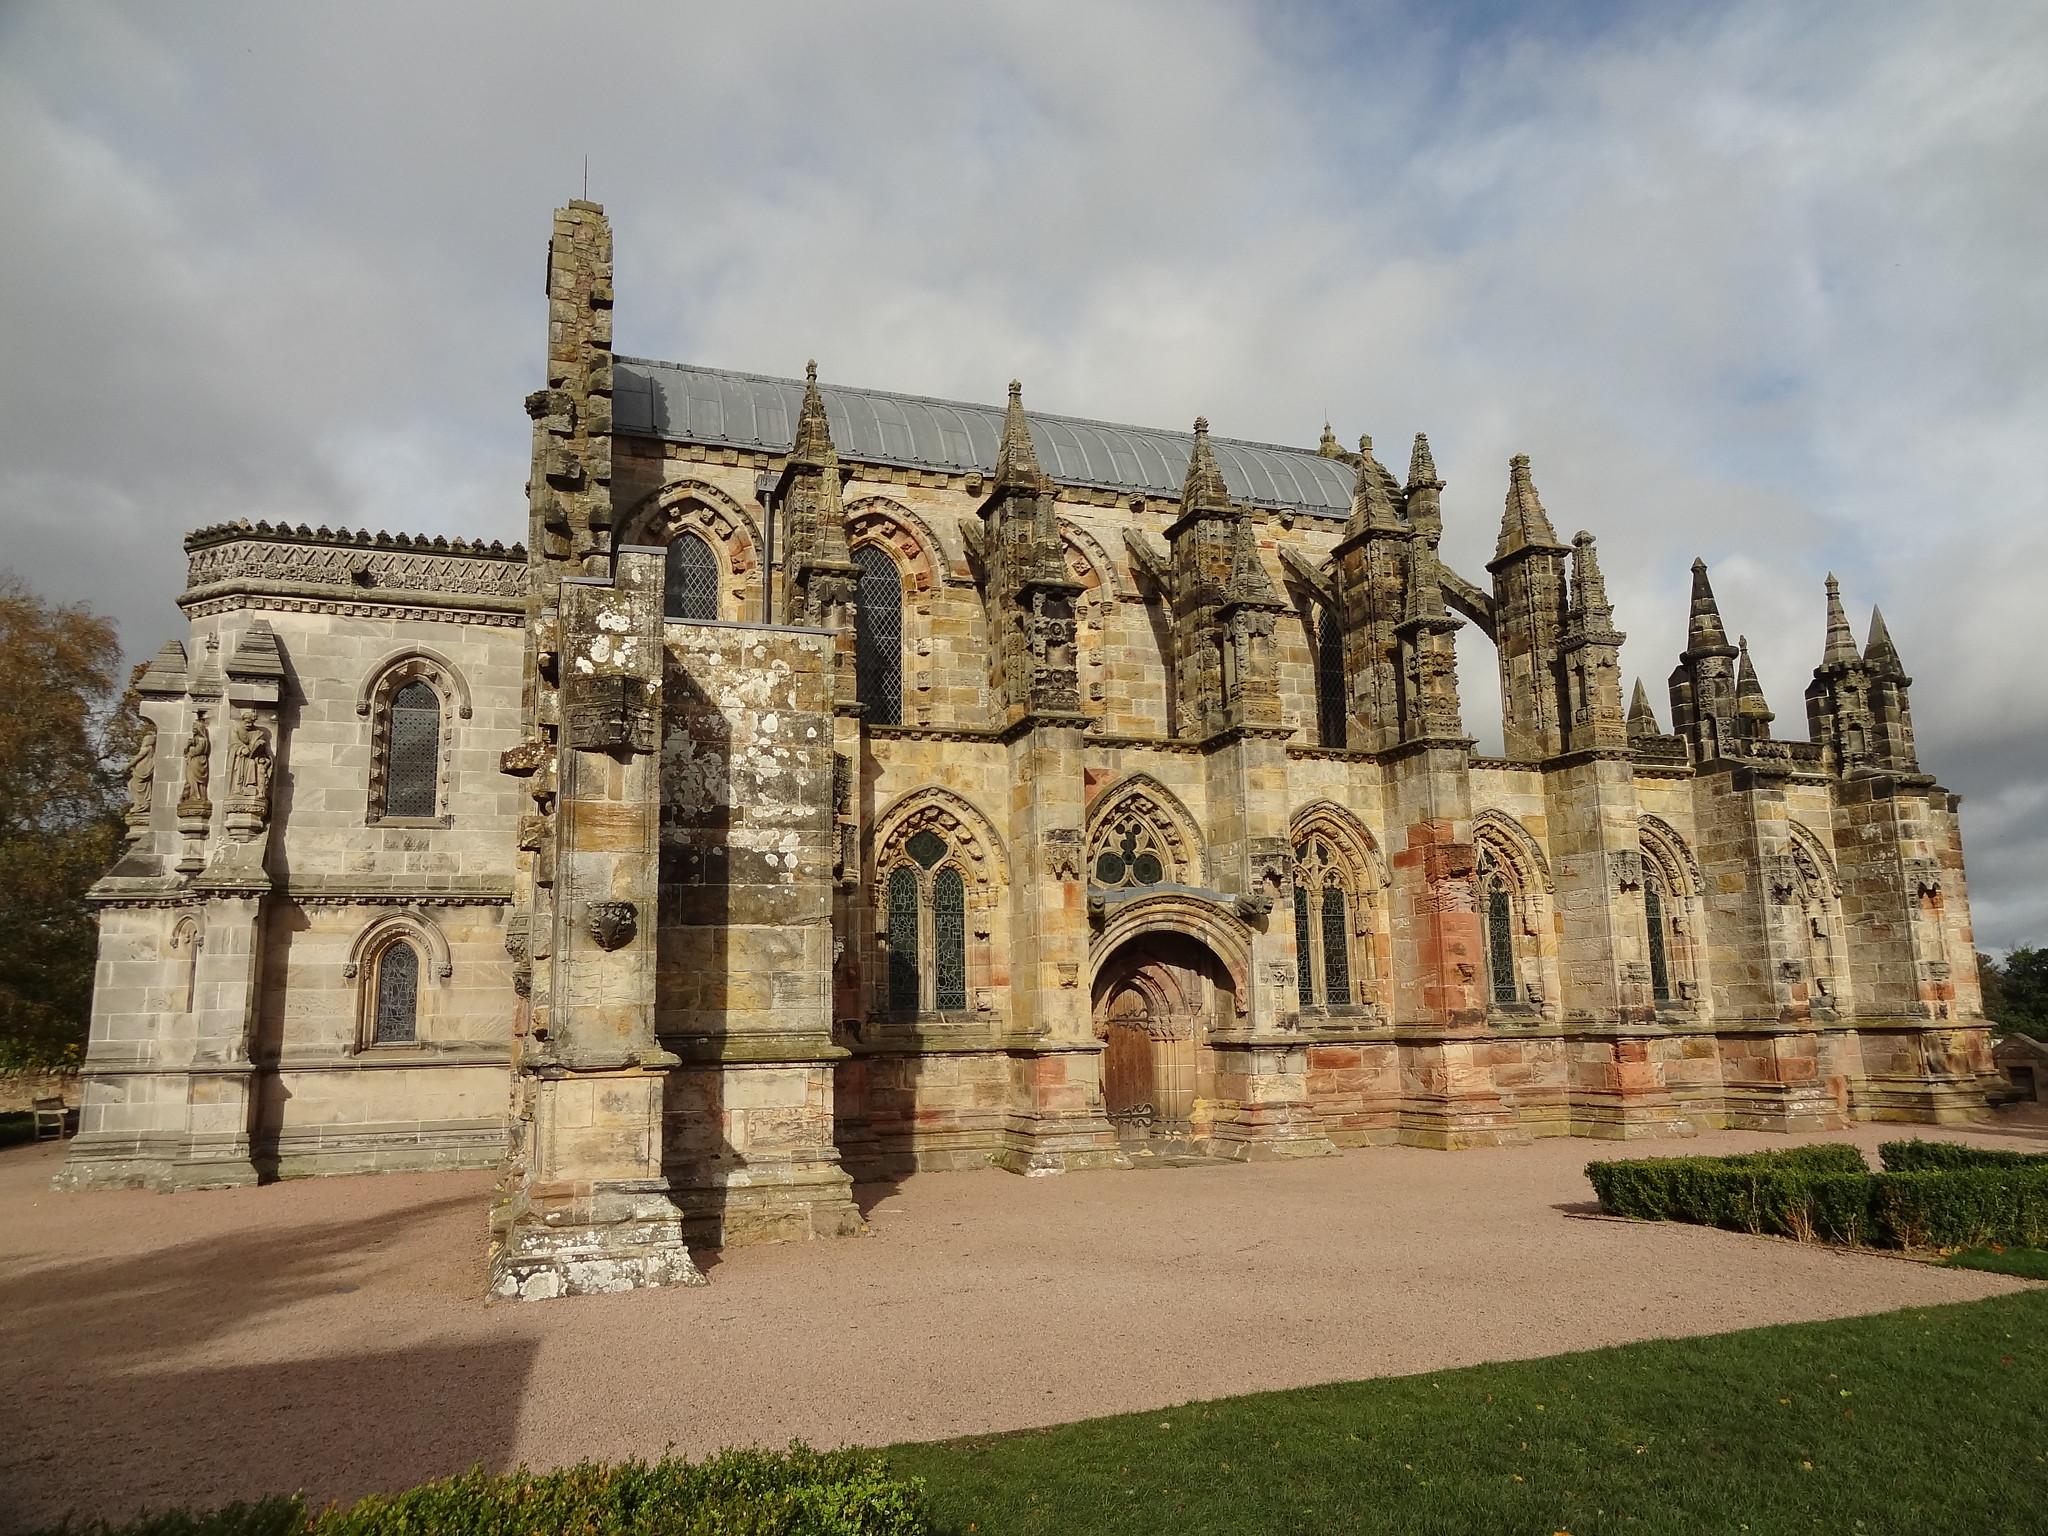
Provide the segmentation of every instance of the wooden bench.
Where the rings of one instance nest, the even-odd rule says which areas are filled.
[[[63,1139],[67,1125],[67,1109],[62,1095],[33,1099],[32,1104],[34,1139],[38,1141],[46,1139]]]

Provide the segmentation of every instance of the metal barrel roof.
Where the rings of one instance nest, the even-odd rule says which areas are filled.
[[[618,433],[779,453],[790,449],[805,384],[800,380],[621,356],[615,366],[613,426]],[[820,390],[835,445],[842,456],[857,461],[958,472],[994,472],[1004,408],[820,383]],[[1191,454],[1192,434],[1026,411],[1041,468],[1061,483],[1178,500]],[[1211,436],[1210,445],[1233,498],[1247,504],[1342,516],[1350,510],[1355,472],[1348,464],[1313,451]]]

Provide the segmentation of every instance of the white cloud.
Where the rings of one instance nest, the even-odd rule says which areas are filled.
[[[1800,733],[1800,693],[1820,647],[1820,577],[1834,567],[1859,611],[1881,601],[1910,670],[1927,764],[1964,793],[1982,940],[2048,938],[2047,695],[2031,659],[2048,651],[2039,423],[2048,417],[2047,14],[2009,5],[1775,7],[1758,0],[1674,17],[1668,6],[1563,33],[1527,21],[1479,29],[1454,9],[1242,9],[1222,4],[627,8],[490,5],[11,7],[0,19],[0,193],[13,213],[1,294],[11,363],[0,383],[0,502],[15,562],[56,595],[99,601],[143,652],[168,625],[185,527],[237,515],[518,537],[527,427],[519,405],[544,355],[540,273],[548,209],[576,190],[584,154],[617,226],[621,349],[787,373],[815,355],[830,378],[990,400],[1013,373],[1044,408],[1175,425],[1203,411],[1230,435],[1312,442],[1326,411],[1346,438],[1368,429],[1397,468],[1422,427],[1449,482],[1447,553],[1471,575],[1489,555],[1510,453],[1527,450],[1557,527],[1598,532],[1628,650],[1656,699],[1682,639],[1687,563],[1707,555],[1731,630],[1748,632],[1782,731]],[[1468,715],[1491,729],[1492,659],[1467,646]]]

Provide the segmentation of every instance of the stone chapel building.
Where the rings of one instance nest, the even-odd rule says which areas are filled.
[[[1640,682],[1625,707],[1618,631],[1591,534],[1560,539],[1519,456],[1483,585],[1439,561],[1443,485],[1418,434],[1402,480],[1361,444],[1298,449],[1029,413],[1014,383],[1002,409],[614,355],[611,232],[597,204],[559,210],[549,250],[547,379],[525,402],[534,427],[525,547],[232,522],[189,535],[184,638],[165,642],[140,685],[150,733],[131,773],[128,848],[100,885],[101,947],[81,1125],[61,1182],[182,1188],[365,1169],[497,1165],[492,1290],[538,1296],[698,1279],[685,1244],[856,1231],[851,1181],[990,1164],[1028,1174],[1166,1158],[1300,1156],[1389,1141],[1455,1149],[1559,1134],[1617,1138],[1975,1117],[1990,1075],[1954,799],[1918,767],[1906,674],[1878,615],[1859,648],[1831,577],[1803,739],[1785,738],[1698,562],[1666,732]],[[1462,723],[1453,632],[1468,623],[1497,644],[1506,756],[1478,757]]]

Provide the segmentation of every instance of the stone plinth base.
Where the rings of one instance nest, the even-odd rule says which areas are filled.
[[[852,1178],[837,1162],[805,1165],[758,1165],[711,1171],[704,1183],[678,1191],[688,1236],[706,1246],[721,1247],[861,1235],[867,1227],[852,1197]]]
[[[533,1207],[516,1202],[514,1211],[500,1213],[501,1233],[492,1252],[489,1293],[495,1299],[549,1299],[562,1296],[610,1294],[652,1287],[707,1284],[684,1243],[681,1213],[665,1194],[648,1190],[598,1189],[589,1191],[575,1203],[615,1219],[581,1225],[548,1223]]]
[[[168,1145],[161,1139],[82,1133],[71,1141],[64,1165],[52,1179],[52,1188],[61,1191],[144,1188],[164,1193],[242,1187],[261,1182],[247,1137],[225,1138],[218,1142],[202,1138],[177,1138]]]

